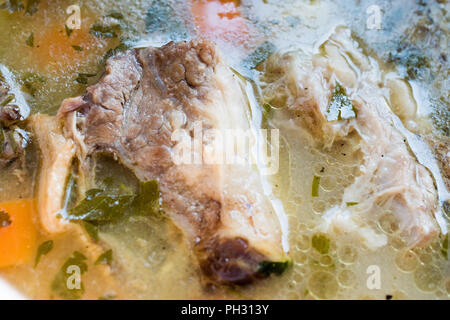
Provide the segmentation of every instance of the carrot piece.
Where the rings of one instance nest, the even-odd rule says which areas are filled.
[[[35,201],[30,199],[0,203],[0,211],[9,215],[9,221],[0,225],[0,267],[5,267],[24,263],[28,262],[32,258],[35,246],[36,236],[36,229],[33,221],[33,217],[35,209]]]
[[[212,40],[223,39],[227,41],[231,41],[241,43],[245,43],[249,38],[249,29],[245,19],[241,16],[241,12],[239,8],[239,0],[192,0],[191,5],[191,10],[194,17],[194,21],[199,30],[202,35]]]

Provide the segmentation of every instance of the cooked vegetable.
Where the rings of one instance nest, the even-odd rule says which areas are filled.
[[[95,77],[96,75],[97,74],[89,73],[78,73],[78,75],[76,79],[75,78],[75,82],[85,85],[89,84],[88,83],[88,78]]]
[[[103,39],[117,38],[121,32],[121,28],[120,24],[116,24],[106,25],[96,22],[91,27],[89,31],[90,34],[98,38]]]
[[[359,205],[358,204],[358,202],[346,202],[346,205],[350,207],[351,206]]]
[[[80,299],[85,290],[81,279],[77,279],[71,278],[73,273],[79,271],[80,276],[85,273],[88,269],[86,262],[87,258],[81,253],[77,251],[74,251],[71,257],[68,258],[59,271],[52,282],[51,287],[52,291],[59,297],[63,299],[72,300]],[[74,267],[78,267],[78,271],[74,271]],[[80,280],[79,283],[75,281]]]
[[[277,262],[269,261],[264,261],[259,264],[258,272],[267,276],[271,274],[280,275],[285,272],[287,268],[291,265],[290,261]]]
[[[72,45],[72,48],[77,51],[79,52],[83,51],[83,48],[77,45]]]
[[[44,242],[38,247],[38,248],[36,256],[35,261],[34,267],[36,267],[38,264],[42,256],[46,255],[47,254],[53,249],[53,244],[54,246],[53,240],[49,240]]]
[[[3,212],[0,230],[0,267],[6,267],[26,263],[31,259],[34,249],[36,234],[36,230],[33,222],[33,218],[35,207],[35,201],[31,199],[25,200],[17,200],[8,202],[0,203],[0,212]],[[5,214],[9,215],[7,218]]]
[[[84,228],[88,234],[94,241],[98,241],[99,240],[98,231],[98,226],[95,225],[91,223],[85,221],[81,221],[81,224]]]
[[[312,197],[318,197],[319,195],[319,191],[320,181],[321,177],[319,176],[314,176],[312,184],[312,189],[311,193]]]
[[[160,201],[160,194],[157,181],[153,180],[146,182],[140,183],[139,191],[136,195],[128,194],[121,194],[106,192],[100,189],[92,189],[86,192],[86,197],[74,208],[70,212],[68,219],[75,221],[83,221],[93,223],[99,223],[114,222],[131,215],[148,215],[159,211]]]
[[[314,234],[312,238],[312,247],[320,253],[323,254],[327,254],[329,250],[330,245],[330,241],[325,235],[321,234]]]
[[[357,117],[357,112],[349,98],[347,97],[345,89],[337,82],[328,106],[326,117],[328,121],[345,120]]]
[[[30,47],[34,47],[34,33],[32,32],[29,36],[26,41],[26,45]]]
[[[95,262],[95,265],[102,264],[111,264],[113,257],[113,253],[112,249],[110,249],[108,250],[99,256]]]
[[[448,259],[448,251],[449,241],[448,232],[445,236],[444,241],[443,239],[442,245],[441,252],[445,259]]]

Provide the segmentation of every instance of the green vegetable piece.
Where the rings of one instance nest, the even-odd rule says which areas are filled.
[[[15,95],[13,94],[9,94],[0,104],[0,106],[5,106],[14,101],[15,99]]]
[[[6,211],[0,210],[0,228],[2,228],[10,226],[12,223],[10,216]]]
[[[258,269],[258,273],[268,276],[271,274],[280,275],[284,272],[285,272],[287,268],[291,265],[291,262],[287,260],[287,261],[278,262],[270,261],[263,261],[259,263]]]
[[[34,47],[34,33],[32,32],[29,36],[26,41],[26,45],[30,47]]]
[[[87,258],[81,253],[77,251],[74,251],[71,257],[68,258],[56,275],[54,279],[51,284],[51,288],[54,293],[59,297],[63,299],[70,300],[75,300],[80,299],[84,291],[84,286],[80,279],[76,279],[75,275],[78,270],[80,276],[85,273],[88,269],[86,262]],[[80,280],[79,282],[76,280]]]
[[[448,252],[449,240],[448,233],[447,233],[443,241],[442,245],[441,252],[444,257],[444,258],[448,260]]]
[[[344,88],[338,83],[336,83],[333,94],[330,101],[326,114],[326,119],[329,121],[346,120],[356,118],[357,114],[356,110],[350,100],[347,96]]]
[[[112,249],[110,249],[108,250],[99,256],[95,262],[95,265],[102,264],[106,264],[110,265],[112,261],[113,257],[113,253]]]
[[[318,197],[319,195],[319,191],[320,181],[321,177],[319,176],[314,176],[312,183],[312,191],[311,193],[312,197]]]
[[[92,223],[90,223],[85,221],[81,221],[81,224],[84,228],[88,234],[94,241],[98,241],[99,239],[98,230],[98,226],[97,226]]]
[[[70,37],[73,31],[73,29],[70,29],[65,23],[65,29],[67,37]]]
[[[359,205],[358,204],[358,202],[346,202],[346,205],[350,207],[351,206]]]
[[[139,192],[133,200],[132,206],[133,214],[138,215],[147,215],[151,213],[157,213],[160,208],[160,203],[161,197],[158,182],[155,180],[145,182],[141,182],[139,186]]]
[[[118,24],[104,25],[100,23],[96,22],[91,27],[89,31],[90,34],[100,39],[118,38],[117,37],[121,30],[121,26]]]
[[[122,13],[114,11],[115,12],[112,12],[106,15],[106,17],[111,17],[118,20],[122,20],[124,17]]]
[[[97,74],[85,73],[78,73],[78,75],[76,79],[75,78],[75,82],[85,85],[88,85],[88,78],[95,77],[96,75]]]
[[[37,253],[35,258],[35,262],[34,266],[35,268],[38,264],[42,256],[43,256],[49,253],[53,248],[54,243],[53,240],[49,240],[44,242],[38,247]]]
[[[330,241],[325,235],[321,234],[317,234],[312,236],[312,247],[322,254],[326,254],[329,252],[330,242]]]
[[[77,51],[79,52],[83,51],[83,48],[80,46],[76,45],[72,45],[72,48]]]

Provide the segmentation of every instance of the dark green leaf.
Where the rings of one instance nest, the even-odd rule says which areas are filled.
[[[51,284],[51,288],[54,293],[59,297],[63,299],[69,300],[73,300],[80,299],[82,294],[84,293],[84,287],[82,282],[79,288],[70,288],[68,285],[70,280],[71,274],[68,269],[69,267],[74,266],[78,266],[80,273],[80,275],[85,273],[88,269],[86,262],[86,257],[81,253],[77,251],[74,251],[71,257],[68,258],[56,275],[54,279]]]
[[[355,118],[357,114],[356,110],[350,100],[347,96],[344,88],[338,83],[337,83],[332,96],[326,113],[326,117],[328,121],[345,120]]]
[[[35,258],[35,262],[34,266],[35,268],[38,264],[42,256],[46,255],[47,254],[53,249],[53,244],[54,246],[53,240],[49,240],[44,242],[38,247],[37,253]]]
[[[281,275],[291,264],[291,262],[289,261],[278,262],[268,261],[263,261],[259,263],[258,269],[258,273],[262,274],[267,276],[271,274]]]
[[[77,51],[79,52],[83,51],[83,48],[77,45],[72,45],[72,48]]]
[[[117,38],[121,30],[121,26],[118,24],[106,25],[96,22],[91,27],[89,31],[90,34],[100,39]]]
[[[147,215],[159,212],[160,208],[160,193],[157,180],[151,180],[153,181],[141,182],[137,195],[127,194],[119,194],[105,191],[101,189],[92,189],[87,192],[85,199],[80,202],[77,206],[70,211],[68,219],[74,221],[83,221],[95,224],[100,223],[116,222],[126,216],[135,215]],[[125,189],[126,193],[129,191]]]
[[[73,31],[73,29],[71,29],[66,25],[65,24],[65,29],[67,37],[70,37]]]
[[[353,206],[358,205],[358,202],[346,202],[346,205],[349,206]]]
[[[26,41],[26,45],[31,46],[29,47],[34,47],[34,33],[32,32],[29,36]]]
[[[442,245],[441,252],[444,257],[444,258],[448,260],[448,254],[449,240],[448,233],[447,233],[442,243]]]
[[[15,96],[14,94],[11,94],[7,95],[5,99],[0,103],[0,106],[5,106],[14,101],[15,100]]]
[[[317,234],[312,236],[312,247],[320,253],[323,254],[327,254],[329,250],[330,245],[330,241],[325,235],[321,234]]]
[[[106,264],[110,265],[112,261],[113,257],[113,253],[112,249],[110,249],[108,250],[99,256],[95,262],[95,265],[102,264]]]
[[[94,241],[98,241],[99,239],[98,230],[98,226],[95,226],[97,225],[85,221],[81,221],[81,223],[84,228],[88,234]]]
[[[120,20],[124,18],[123,14],[119,12],[112,12],[108,14],[107,13],[106,17],[111,17],[115,19]]]
[[[319,196],[319,192],[320,180],[321,179],[320,176],[314,176],[312,183],[312,191],[311,193],[312,197],[317,197]]]
[[[83,73],[78,73],[78,75],[76,79],[75,78],[75,82],[80,83],[78,84],[88,85],[88,78],[97,76],[95,75],[97,74]]]
[[[10,226],[12,222],[10,218],[10,216],[6,211],[0,210],[0,228],[2,228]]]

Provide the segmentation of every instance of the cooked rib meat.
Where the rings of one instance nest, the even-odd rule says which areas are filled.
[[[403,134],[406,129],[398,127],[401,123],[386,102],[383,91],[378,85],[381,81],[376,64],[370,61],[355,48],[346,31],[338,30],[331,40],[322,45],[326,57],[318,55],[312,59],[304,58],[295,53],[273,56],[265,65],[267,74],[262,80],[267,82],[264,92],[266,98],[275,104],[281,101],[287,103],[286,111],[299,127],[306,128],[316,142],[327,148],[332,146],[337,140],[342,141],[355,135],[359,136],[359,147],[362,157],[360,172],[353,183],[345,190],[341,204],[325,213],[324,218],[326,231],[356,234],[358,229],[356,221],[362,218],[355,213],[360,211],[366,218],[377,219],[377,213],[394,215],[397,219],[400,233],[410,246],[425,245],[438,234],[438,227],[434,215],[439,216],[437,194],[432,177],[425,167],[417,162],[407,145],[407,139]],[[328,108],[338,82],[345,88],[356,111],[356,118],[329,121],[327,118]],[[368,247],[378,247],[386,244],[385,235],[369,234],[364,227],[360,227],[361,235]],[[346,203],[356,203],[350,207]],[[352,61],[351,68],[348,61]]]
[[[201,123],[202,130],[248,129],[247,107],[244,95],[235,76],[226,65],[213,44],[205,40],[197,39],[190,42],[170,43],[160,48],[135,49],[117,55],[108,60],[105,73],[98,83],[87,88],[87,92],[81,97],[65,99],[57,115],[65,121],[65,136],[75,141],[79,159],[86,165],[88,157],[98,152],[110,152],[119,158],[124,165],[132,169],[140,180],[158,179],[165,209],[174,222],[184,231],[197,257],[204,274],[217,283],[244,284],[264,275],[259,272],[260,263],[264,261],[278,261],[287,259],[282,247],[281,227],[276,213],[264,191],[260,175],[250,166],[214,164],[176,164],[172,156],[176,151],[176,142],[172,140],[172,134],[181,128],[193,136],[197,124]],[[211,141],[203,139],[203,148],[210,146]],[[190,156],[198,156],[194,150]]]

